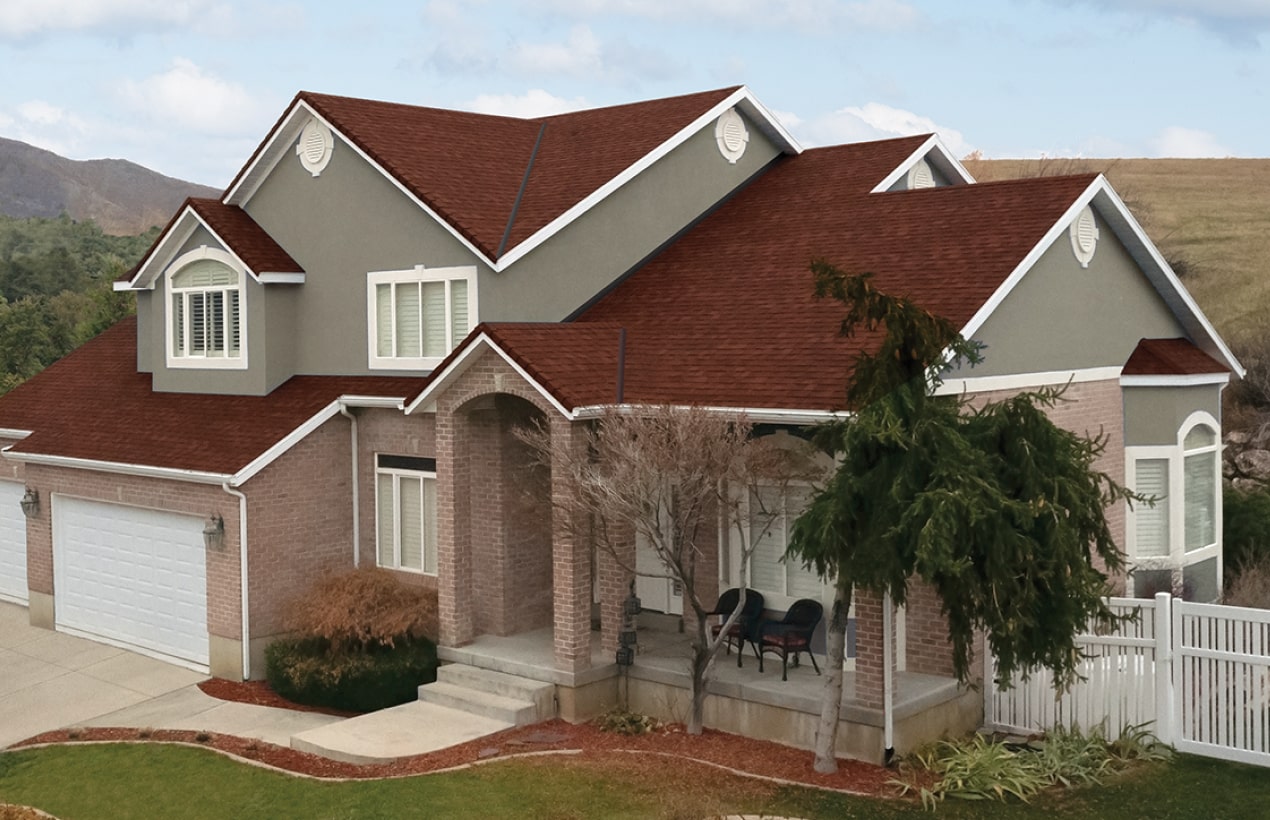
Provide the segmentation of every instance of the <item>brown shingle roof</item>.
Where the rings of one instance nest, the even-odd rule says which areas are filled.
[[[260,227],[250,215],[237,206],[226,205],[215,199],[196,198],[188,200],[188,204],[248,267],[257,274],[268,273],[304,273],[303,268]]]
[[[863,180],[856,165],[871,151],[885,151],[885,145],[819,148],[784,160],[595,304],[579,321],[614,323],[628,328],[626,391],[629,400],[759,408],[840,409],[849,362],[860,348],[877,342],[866,335],[844,340],[836,335],[844,308],[834,302],[813,302],[809,261],[820,256],[848,272],[873,272],[883,290],[907,297],[963,326],[1095,178],[1091,175],[1011,181],[869,195],[860,193]]]
[[[1122,370],[1122,376],[1161,376],[1215,374],[1230,373],[1229,369],[1199,349],[1188,339],[1177,338],[1173,339],[1142,339],[1127,361]]]
[[[136,317],[125,319],[22,385],[0,397],[0,428],[35,431],[12,448],[17,452],[224,474],[232,474],[244,467],[337,398],[345,395],[403,397],[418,391],[418,378],[296,376],[265,396],[243,396],[154,392],[150,375],[136,371]]]
[[[532,157],[532,170],[515,215],[506,249],[510,249],[577,204],[736,90],[732,88],[532,119],[511,118],[303,92],[297,95],[491,259],[497,258]]]

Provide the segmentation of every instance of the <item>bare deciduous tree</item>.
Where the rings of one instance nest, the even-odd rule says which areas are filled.
[[[781,497],[791,481],[812,482],[824,474],[805,442],[790,436],[755,437],[753,427],[745,418],[696,408],[661,406],[608,411],[587,429],[586,448],[570,447],[553,438],[545,427],[525,429],[518,433],[552,469],[558,491],[555,503],[565,519],[587,529],[581,536],[594,539],[595,546],[612,556],[623,569],[635,573],[631,536],[656,554],[665,576],[681,585],[684,601],[696,617],[690,662],[692,704],[687,725],[688,733],[701,733],[706,689],[717,652],[742,611],[748,579],[748,562],[755,543],[769,531],[780,512],[762,508],[766,498]],[[730,531],[740,546],[738,585],[742,590],[738,605],[715,636],[706,618],[715,601],[702,596],[714,587],[699,573],[716,571],[708,551],[717,550],[720,538]],[[756,492],[759,485],[769,489],[767,493]]]

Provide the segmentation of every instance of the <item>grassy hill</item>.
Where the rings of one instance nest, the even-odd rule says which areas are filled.
[[[1046,160],[967,160],[965,166],[978,181],[1088,172],[1104,173],[1131,208],[1217,329],[1232,343],[1270,329],[1270,159],[1054,159]]]

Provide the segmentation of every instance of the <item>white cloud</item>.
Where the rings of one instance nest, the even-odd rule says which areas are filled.
[[[963,156],[973,150],[960,131],[936,123],[930,118],[875,102],[870,102],[863,106],[849,106],[791,126],[786,119],[787,127],[798,130],[812,144],[832,144],[882,139],[936,132],[955,156]]]
[[[74,156],[84,149],[95,129],[81,117],[46,101],[37,99],[24,101],[8,111],[0,111],[0,126],[6,131],[5,136],[66,156]]]
[[[1149,142],[1155,156],[1160,157],[1187,158],[1222,158],[1231,156],[1232,152],[1220,143],[1215,135],[1210,132],[1177,126],[1171,126],[1164,129]]]
[[[514,48],[510,57],[511,64],[514,69],[557,74],[567,74],[583,76],[599,72],[603,66],[601,41],[585,24],[572,27],[565,41],[556,43],[520,44]]]
[[[1263,0],[1113,0],[1048,0],[1053,4],[1068,6],[1078,3],[1102,8],[1117,13],[1138,13],[1151,17],[1159,17],[1205,28],[1238,45],[1257,45],[1257,34],[1270,32],[1270,4]]]
[[[25,38],[54,31],[99,29],[121,27],[163,27],[180,26],[213,14],[219,16],[220,10],[215,8],[215,0],[5,0],[0,6],[0,37]]]
[[[552,115],[587,108],[588,104],[585,98],[577,97],[570,100],[555,96],[542,89],[532,89],[522,95],[497,95],[491,94],[481,95],[466,103],[462,107],[479,113],[524,118],[532,118]]]
[[[120,91],[126,105],[139,114],[159,122],[205,133],[232,134],[259,127],[262,113],[260,106],[243,87],[226,81],[205,71],[191,61],[177,57],[168,71],[153,75],[139,82],[127,81]]]
[[[896,30],[919,25],[923,19],[921,12],[905,0],[856,0],[844,3],[839,0],[552,0],[543,7],[569,16],[587,18],[608,14],[656,20],[706,20],[733,27],[758,29],[774,27],[824,30],[841,23],[869,29]]]

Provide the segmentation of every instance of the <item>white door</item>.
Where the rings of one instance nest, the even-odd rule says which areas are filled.
[[[26,604],[28,600],[26,540],[26,521],[19,504],[24,492],[23,484],[5,481],[0,483],[0,599]]]
[[[636,536],[636,594],[640,598],[642,608],[668,614],[681,615],[683,611],[682,589],[678,583],[669,577],[670,572],[659,556],[643,536]]]
[[[202,517],[55,495],[53,502],[55,617],[58,626],[204,667],[208,664],[207,597]]]

